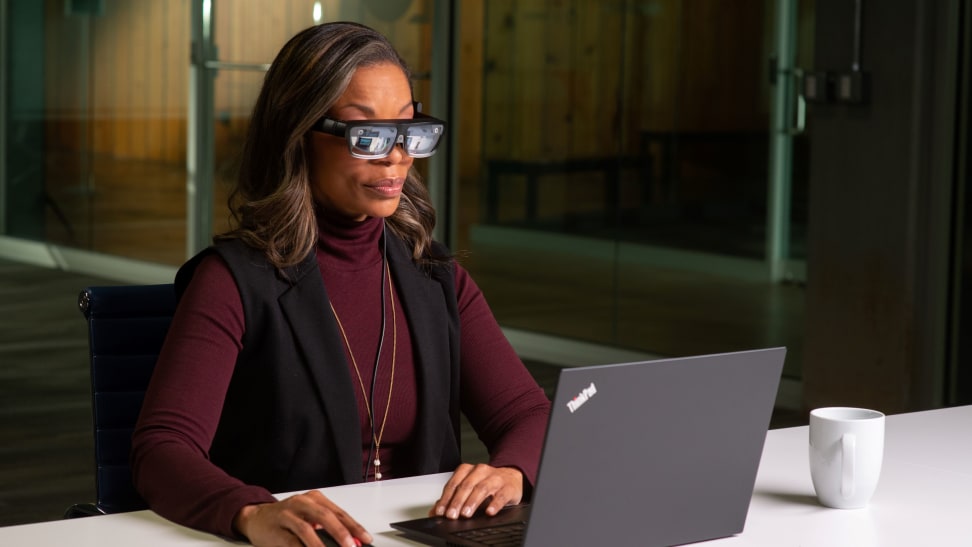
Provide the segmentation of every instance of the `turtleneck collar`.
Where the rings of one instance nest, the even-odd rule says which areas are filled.
[[[365,268],[381,261],[381,238],[385,219],[369,217],[362,221],[352,220],[327,211],[318,210],[317,215],[319,240],[318,244],[319,254],[323,252],[323,261],[327,266],[348,269]]]

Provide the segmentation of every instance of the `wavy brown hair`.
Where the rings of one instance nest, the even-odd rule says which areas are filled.
[[[239,239],[264,253],[269,261],[280,270],[301,262],[314,249],[318,238],[314,203],[305,156],[306,134],[344,93],[356,68],[388,63],[399,66],[409,79],[410,73],[405,62],[386,38],[371,28],[355,23],[342,22],[321,24],[301,31],[284,45],[270,67],[254,107],[244,146],[238,183],[228,199],[235,229],[217,236],[215,240]],[[431,248],[435,214],[426,187],[413,166],[406,177],[398,209],[385,224],[411,247],[413,259],[418,262],[436,261]]]

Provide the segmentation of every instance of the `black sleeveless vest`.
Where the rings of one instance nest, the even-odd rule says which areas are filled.
[[[176,275],[176,293],[181,296],[201,258],[215,252],[228,264],[241,295],[245,319],[243,343],[225,399],[222,414],[210,451],[211,460],[235,478],[280,493],[362,481],[361,436],[354,389],[338,327],[332,314],[315,253],[280,276],[261,254],[238,240],[230,240],[206,249],[185,264]],[[460,463],[459,406],[459,323],[453,264],[420,267],[412,261],[403,241],[389,233],[387,258],[411,333],[417,378],[417,425],[411,448],[395,466],[407,475],[452,471]]]

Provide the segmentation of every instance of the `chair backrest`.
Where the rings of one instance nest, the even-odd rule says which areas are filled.
[[[129,462],[132,433],[140,411],[145,392],[174,312],[176,303],[173,284],[160,285],[99,286],[86,288],[79,294],[79,305],[88,323],[95,455],[96,503],[97,512],[112,513],[143,509],[148,506],[134,490]]]

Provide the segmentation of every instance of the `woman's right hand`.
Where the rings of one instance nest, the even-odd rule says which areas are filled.
[[[364,528],[344,511],[319,491],[313,490],[277,502],[244,506],[234,517],[234,527],[256,547],[322,547],[324,543],[318,538],[317,530],[322,529],[329,533],[342,547],[354,547],[361,544],[355,542],[355,538],[366,544],[371,543],[372,537]]]

